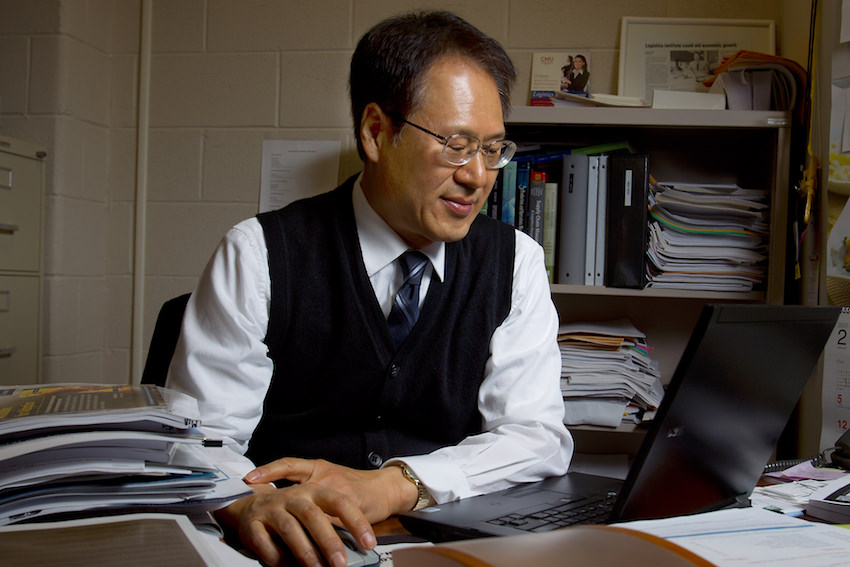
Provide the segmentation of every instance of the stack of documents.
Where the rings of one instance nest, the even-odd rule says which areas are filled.
[[[570,425],[585,424],[616,427],[624,421],[639,422],[647,410],[657,409],[664,394],[657,362],[649,357],[650,350],[645,341],[645,335],[635,328],[628,320],[623,319],[611,322],[566,324],[559,327],[559,343],[562,361],[561,389],[565,406],[565,424]]]
[[[53,385],[12,387],[0,391],[0,525],[51,515],[110,509],[137,509],[193,513],[209,511],[225,505],[248,492],[244,482],[227,474],[212,462],[207,445],[222,445],[206,439],[200,429],[197,402],[189,396],[152,385],[126,386],[82,384],[57,384]]]
[[[768,208],[768,191],[743,189],[735,185],[719,185],[652,182],[650,190],[650,213],[647,273],[648,287],[711,291],[750,291],[762,284],[765,276],[766,244],[769,229]]]

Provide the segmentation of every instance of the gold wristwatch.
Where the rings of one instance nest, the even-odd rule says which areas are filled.
[[[427,489],[415,473],[403,462],[400,461],[392,463],[392,465],[400,467],[404,477],[416,486],[418,493],[417,501],[412,510],[413,511],[419,510],[428,506],[431,501],[431,497]]]

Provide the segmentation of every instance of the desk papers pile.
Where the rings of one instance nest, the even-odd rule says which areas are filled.
[[[811,495],[806,508],[806,513],[811,516],[829,522],[845,524],[850,523],[850,474],[845,474],[839,478],[831,481]]]
[[[570,425],[588,424],[615,427],[624,422],[640,422],[646,412],[657,409],[664,394],[657,362],[648,356],[651,350],[645,342],[645,336],[626,319],[609,322],[568,324],[561,325],[558,337],[562,360],[561,389],[565,405],[565,424]]]
[[[702,185],[679,183],[653,183],[649,191],[650,213],[647,273],[648,287],[711,291],[730,291],[747,292],[762,284],[765,275],[766,243],[769,228],[767,191],[743,189],[734,185]]]
[[[56,384],[51,385],[10,387],[0,390],[0,525],[56,514],[72,514],[95,510],[133,509],[195,513],[214,510],[249,492],[245,484],[212,462],[208,445],[220,446],[222,442],[210,442],[200,429],[197,402],[184,394],[151,385],[129,386],[83,384]]]

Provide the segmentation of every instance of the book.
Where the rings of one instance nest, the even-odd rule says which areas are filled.
[[[501,219],[501,185],[500,181],[501,177],[501,172],[500,172],[487,200],[486,210],[489,217],[499,220]]]
[[[584,281],[585,285],[594,285],[596,253],[597,213],[598,203],[599,161],[599,156],[588,156],[588,170],[587,193],[585,249],[585,258]]]
[[[606,239],[605,285],[609,287],[644,289],[646,282],[646,268],[645,264],[648,230],[648,177],[649,157],[644,154],[610,154],[608,162],[607,228]]]
[[[548,278],[550,283],[554,283],[556,256],[557,239],[558,209],[558,183],[546,181],[544,188],[544,204],[543,237],[544,262]]]
[[[501,183],[501,193],[502,199],[501,220],[506,223],[515,226],[516,224],[516,189],[517,167],[518,165],[516,161],[511,161],[503,167],[500,173]]]
[[[530,176],[528,195],[528,234],[543,246],[543,227],[544,213],[546,174],[541,171],[531,171]]]
[[[599,169],[597,199],[597,207],[596,242],[595,246],[594,273],[593,285],[604,286],[605,267],[607,219],[608,167],[608,155],[600,156]]]
[[[570,154],[563,157],[563,168],[560,195],[560,212],[557,269],[556,283],[580,285],[584,284],[585,245],[587,222],[587,186],[589,162],[588,156]]]
[[[528,220],[528,190],[530,178],[530,169],[528,164],[524,162],[519,162],[517,170],[516,205],[516,223],[515,227],[522,232],[527,232]]]

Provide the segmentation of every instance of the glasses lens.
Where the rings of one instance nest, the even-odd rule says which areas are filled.
[[[504,167],[510,161],[514,154],[516,149],[516,143],[506,140],[495,142],[484,148],[485,154],[485,161],[488,167],[496,169]]]
[[[444,153],[446,160],[453,165],[464,165],[470,161],[478,150],[480,146],[480,142],[476,139],[470,136],[456,134],[452,136],[445,142]]]
[[[516,143],[506,140],[498,141],[483,147],[478,139],[470,136],[456,134],[452,136],[444,143],[444,156],[450,164],[458,166],[464,165],[470,161],[480,149],[484,152],[486,167],[496,169],[504,167],[512,158],[516,149]]]

